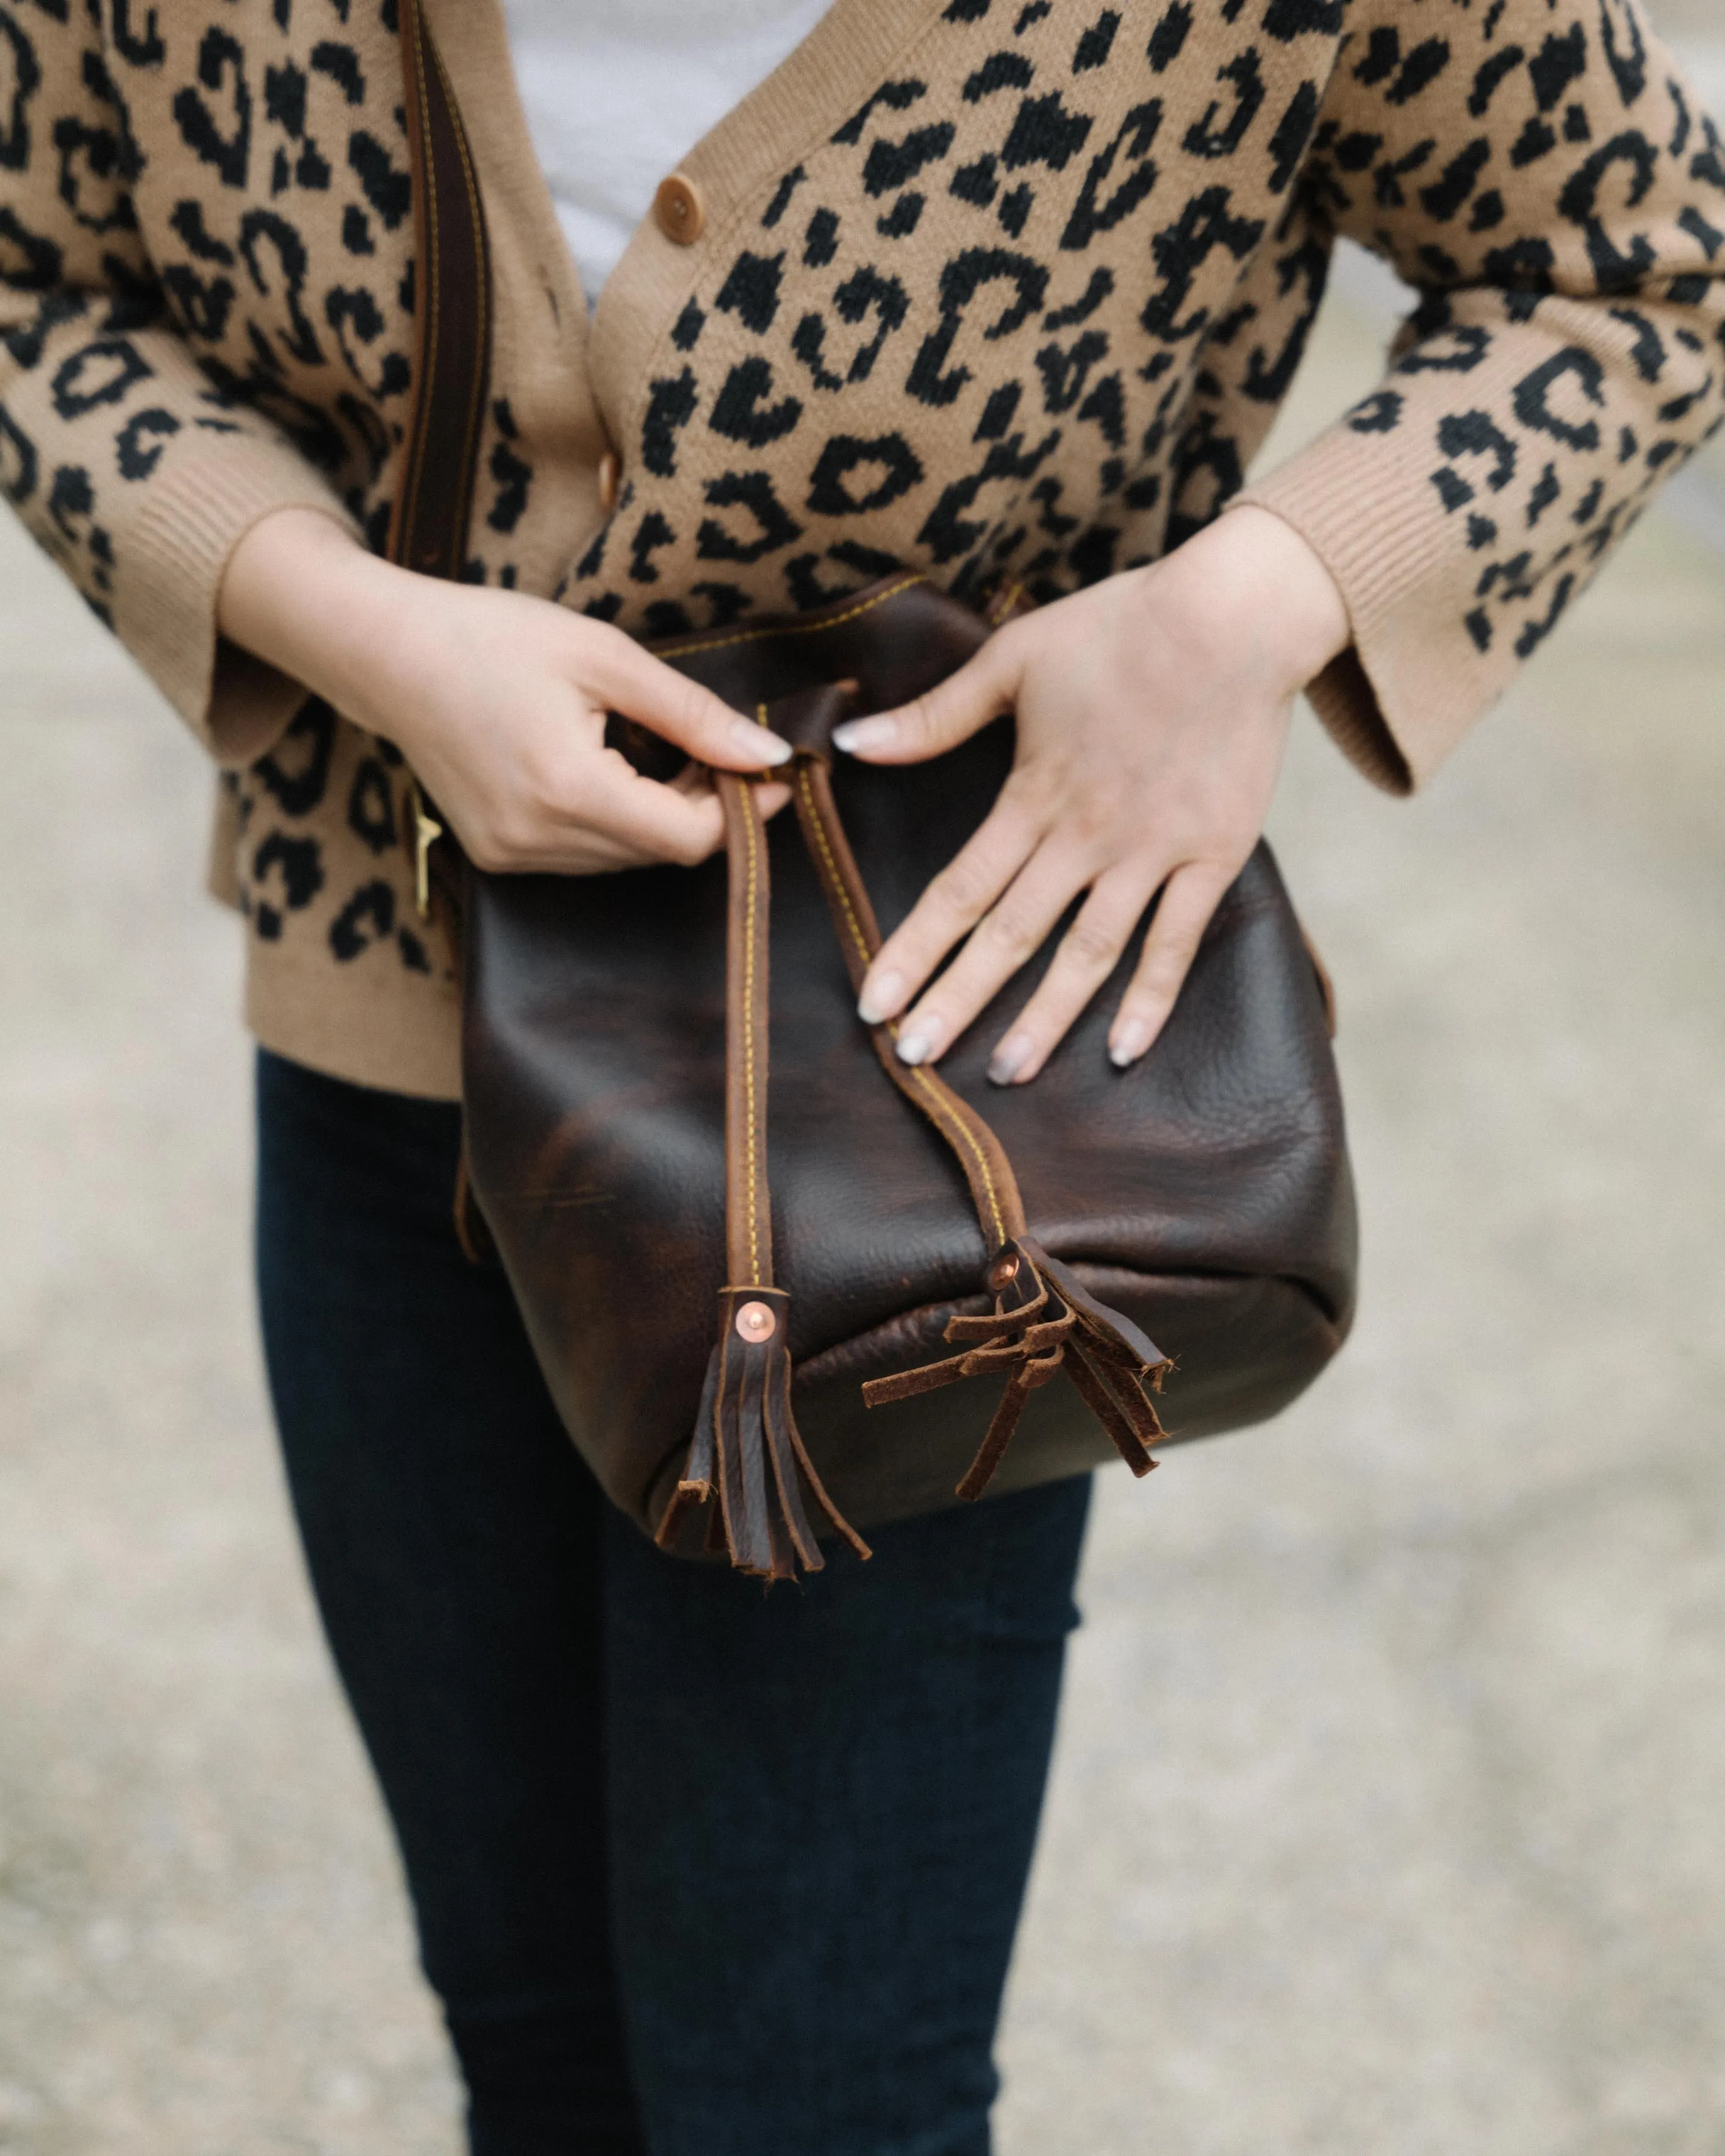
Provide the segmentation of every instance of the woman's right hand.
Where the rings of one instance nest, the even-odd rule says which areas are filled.
[[[364,729],[395,742],[447,817],[472,860],[488,870],[588,874],[663,861],[694,865],[723,843],[722,814],[709,780],[695,768],[668,785],[644,778],[603,742],[607,713],[614,710],[683,749],[696,765],[756,773],[788,759],[789,747],[643,649],[619,630],[526,594],[426,578],[372,556],[343,526],[313,511],[282,510],[259,521],[234,551],[221,588],[220,625],[225,637],[303,684]],[[771,814],[788,796],[778,786],[762,788],[761,807]]]

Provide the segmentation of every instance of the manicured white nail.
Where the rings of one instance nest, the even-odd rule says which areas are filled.
[[[919,1065],[927,1060],[938,1044],[943,1029],[940,1019],[932,1015],[920,1017],[908,1023],[900,1032],[896,1043],[896,1050],[900,1060],[911,1066]]]
[[[902,975],[890,970],[868,983],[859,1002],[858,1013],[863,1022],[871,1025],[882,1023],[895,1014],[904,999],[905,984]]]
[[[768,766],[778,766],[790,759],[793,753],[793,747],[769,730],[745,719],[739,718],[732,725],[732,737],[739,752]]]
[[[890,716],[878,715],[846,721],[834,729],[831,737],[834,746],[845,752],[890,747],[898,739],[898,722]]]
[[[1149,1044],[1149,1029],[1143,1021],[1134,1019],[1124,1022],[1117,1028],[1110,1042],[1109,1051],[1111,1061],[1117,1068],[1125,1069],[1142,1058]]]
[[[1016,1079],[1034,1053],[1034,1043],[1026,1034],[1011,1034],[998,1045],[988,1064],[987,1075],[990,1081],[998,1086],[1009,1085]]]

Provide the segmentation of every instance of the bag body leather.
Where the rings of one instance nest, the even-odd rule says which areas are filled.
[[[579,878],[467,874],[464,1060],[470,1176],[562,1415],[608,1496],[649,1532],[657,1528],[691,1446],[726,1275],[726,866],[725,860]],[[1324,992],[1268,847],[1261,844],[1217,911],[1169,1023],[1149,1055],[1123,1072],[1107,1060],[1106,1029],[1139,954],[1143,931],[1034,1082],[1001,1090],[984,1079],[986,1057],[1047,967],[1060,931],[942,1060],[941,1075],[992,1125],[1015,1170],[1032,1235],[1099,1301],[1132,1320],[1172,1359],[1158,1404],[1173,1441],[1266,1420],[1300,1394],[1340,1348],[1354,1306],[1357,1224]],[[982,1277],[992,1254],[953,1153],[882,1073],[797,821],[788,810],[768,825],[772,897],[767,1147],[778,1276],[788,1292],[794,1414],[819,1478],[845,1517],[861,1527],[948,1505],[989,1424],[1001,1388],[983,1379],[870,1410],[861,1385],[940,1356],[948,1319],[989,1309]],[[839,680],[857,683],[856,711],[890,708],[935,685],[981,646],[988,625],[933,587],[907,578],[818,613],[654,647],[743,712]],[[837,759],[832,792],[882,929],[889,932],[986,816],[1012,764],[1012,722],[1006,719],[930,764],[887,770]],[[1115,1448],[1072,1385],[1058,1378],[1032,1394],[990,1488],[1003,1492],[1083,1471]]]

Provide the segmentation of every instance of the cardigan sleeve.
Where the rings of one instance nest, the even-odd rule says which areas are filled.
[[[206,375],[173,326],[165,295],[140,239],[130,192],[137,160],[92,21],[101,11],[76,6],[0,13],[13,95],[0,112],[0,490],[35,537],[222,762],[243,764],[267,751],[304,698],[304,690],[219,639],[216,605],[225,564],[247,530],[280,507],[309,507],[352,525],[334,489],[285,434]]]
[[[1330,226],[1387,258],[1422,297],[1379,388],[1314,444],[1238,499],[1279,513],[1308,540],[1337,578],[1353,619],[1353,648],[1314,685],[1312,700],[1338,742],[1379,784],[1404,793],[1427,777],[1550,634],[1664,481],[1725,421],[1725,160],[1718,133],[1633,0],[1353,0],[1339,59],[1319,112],[1305,178],[1312,202]]]

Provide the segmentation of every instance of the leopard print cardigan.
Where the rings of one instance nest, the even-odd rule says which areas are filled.
[[[684,161],[694,217],[641,228],[589,318],[525,134],[497,0],[434,0],[429,11],[471,133],[495,255],[497,334],[469,572],[655,635],[821,602],[901,567],[978,598],[1010,579],[1044,598],[1161,554],[1241,498],[1286,516],[1331,565],[1349,605],[1355,644],[1314,693],[1337,739],[1381,783],[1404,790],[1429,773],[1552,630],[1647,501],[1725,415],[1725,157],[1718,136],[1630,0],[839,0],[803,45]],[[398,757],[218,639],[214,602],[223,565],[245,529],[279,506],[318,506],[382,545],[413,383],[413,221],[392,0],[0,0],[0,487],[225,768],[221,876],[248,916],[252,1024],[270,1046],[339,1075],[434,1096],[459,1090],[451,957],[414,913]],[[1338,233],[1384,254],[1422,296],[1373,395],[1249,495],[1244,476],[1297,368]]]

